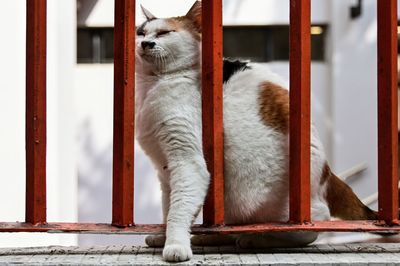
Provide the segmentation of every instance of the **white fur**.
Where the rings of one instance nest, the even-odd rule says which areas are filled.
[[[260,116],[260,106],[259,102],[260,84],[266,81],[274,83],[286,88],[285,83],[267,68],[253,63],[251,69],[237,73],[224,85],[224,123],[225,141],[224,145],[225,159],[225,215],[226,223],[252,223],[272,221],[288,221],[288,137],[280,132],[265,125]],[[326,160],[322,146],[313,128],[312,140],[311,175],[312,185],[312,217],[315,221],[329,218],[329,211],[321,194],[319,195],[322,170]]]
[[[165,248],[163,254],[167,261],[183,261],[191,258],[190,239],[190,226],[203,204],[209,183],[209,177],[202,151],[200,58],[200,44],[186,30],[180,30],[158,38],[156,32],[170,27],[165,20],[158,19],[148,22],[145,27],[146,36],[139,36],[137,48],[137,81],[136,122],[137,138],[142,147],[152,160],[158,172],[163,194],[163,206],[164,220],[167,225]],[[249,70],[238,72],[224,85],[225,181],[225,222],[230,224],[239,223],[256,223],[288,220],[288,136],[266,125],[261,119],[259,99],[261,83],[268,81],[287,87],[285,83],[268,69],[254,63]],[[313,128],[312,133],[312,166],[311,170],[312,216],[314,220],[329,219],[329,211],[323,198],[320,183],[320,178],[325,161],[324,151],[316,133]],[[144,40],[157,42],[155,48],[142,50],[140,43]],[[148,243],[156,242],[164,237],[148,238]],[[248,243],[248,239],[244,238],[237,243]],[[295,234],[288,234],[294,238],[300,238]],[[312,242],[315,238],[310,233],[309,237]],[[287,233],[282,239],[287,239]]]

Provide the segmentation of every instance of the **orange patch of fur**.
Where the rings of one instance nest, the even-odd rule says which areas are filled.
[[[326,163],[321,178],[321,183],[326,183],[326,193],[325,197],[329,207],[332,216],[338,218],[345,220],[375,220],[379,218],[377,212],[373,211],[363,204],[355,194],[351,188],[339,178],[331,172],[329,167]]]
[[[197,31],[196,28],[197,28],[192,20],[184,16],[182,17],[177,17],[168,19],[167,22],[172,27],[177,31],[181,30],[185,30],[189,32],[194,38],[195,40],[200,41],[201,41],[201,32]]]
[[[320,181],[322,186],[326,182],[326,193],[325,198],[328,204],[332,216],[346,220],[374,220],[378,219],[377,213],[373,211],[363,204],[348,185],[335,175],[331,171],[327,163],[324,168]],[[266,125],[274,128],[284,134],[288,134],[289,128],[289,92],[280,86],[270,82],[266,82],[261,85],[260,105],[262,117]]]
[[[177,17],[169,19],[166,21],[173,27],[178,30],[183,29],[187,31],[192,34],[192,35],[197,41],[201,41],[202,23],[201,6],[201,2],[197,0],[189,11],[185,16]]]
[[[270,82],[264,82],[261,86],[260,104],[261,108],[261,114],[264,121],[267,125],[274,128],[283,134],[287,134],[289,130],[289,95],[288,91],[280,86]]]

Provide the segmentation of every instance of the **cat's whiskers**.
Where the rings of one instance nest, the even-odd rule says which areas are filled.
[[[163,63],[162,56],[159,54],[156,55],[157,64],[162,70],[164,68]]]
[[[164,48],[170,56],[171,60],[172,59],[174,66],[178,66],[178,65],[176,61],[175,57],[171,51],[167,48]]]
[[[165,63],[163,59],[163,57],[161,53],[158,53],[156,54],[157,64],[162,71],[165,67]]]
[[[158,53],[157,56],[157,58],[159,61],[158,65],[163,69],[165,69],[165,63],[164,58],[162,54],[163,53]]]

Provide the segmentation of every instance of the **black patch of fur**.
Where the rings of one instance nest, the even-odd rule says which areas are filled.
[[[223,62],[223,82],[225,83],[236,73],[240,71],[244,71],[248,69],[250,69],[247,62],[243,62],[239,60],[233,60],[235,61],[228,59],[224,59]]]
[[[136,35],[144,35],[144,29],[145,25],[149,22],[146,21],[143,23],[138,27],[137,27],[136,31]]]
[[[136,35],[143,35],[145,34],[144,29],[144,28],[148,22],[155,20],[156,20],[156,18],[152,18],[154,19],[147,20],[144,22],[138,27],[137,27],[136,31]]]

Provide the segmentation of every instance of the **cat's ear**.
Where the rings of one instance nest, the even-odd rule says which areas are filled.
[[[150,21],[156,19],[156,17],[149,11],[141,5],[140,4],[143,13],[147,20],[148,21]]]
[[[199,32],[201,32],[202,16],[202,6],[201,1],[195,1],[193,5],[190,9],[186,15],[186,17],[193,21],[197,28],[198,28]]]

